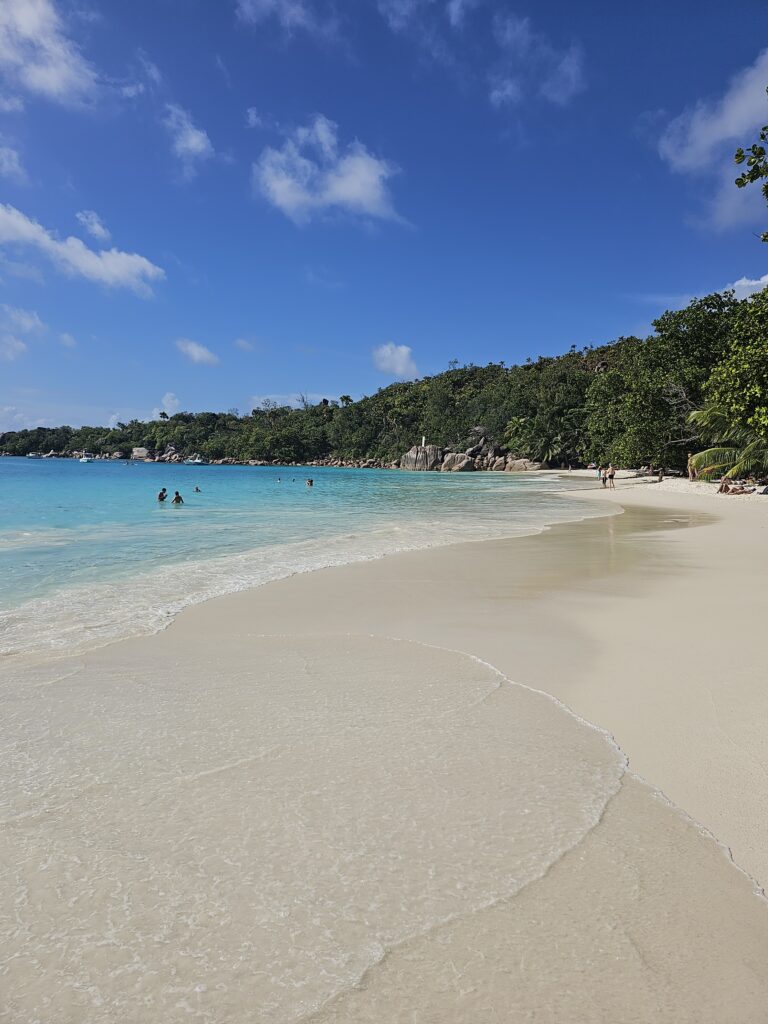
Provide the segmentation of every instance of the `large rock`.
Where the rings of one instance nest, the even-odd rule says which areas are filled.
[[[131,459],[136,460],[144,460],[148,459],[150,454],[148,449],[144,447],[134,447],[132,450]]]
[[[441,472],[466,472],[475,470],[475,460],[471,457],[463,453],[450,453],[445,458],[441,467]]]
[[[435,445],[420,446],[416,445],[400,458],[400,468],[404,470],[417,471],[430,471],[439,469],[443,458],[442,449]]]
[[[544,467],[542,463],[523,458],[507,458],[505,470],[508,472],[528,472],[540,470]]]
[[[501,456],[494,459],[489,467],[490,471],[504,471],[506,467],[506,461],[505,457]]]

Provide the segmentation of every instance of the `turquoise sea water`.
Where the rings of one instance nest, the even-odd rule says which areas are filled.
[[[156,631],[185,605],[303,571],[420,547],[533,532],[553,523],[585,517],[585,506],[556,493],[563,481],[531,474],[427,474],[390,471],[264,467],[200,467],[99,461],[83,465],[76,460],[4,458],[0,460],[0,652],[79,650],[121,637]],[[156,495],[161,486],[183,493],[184,507],[157,503]],[[311,490],[304,483],[308,475],[316,482]]]

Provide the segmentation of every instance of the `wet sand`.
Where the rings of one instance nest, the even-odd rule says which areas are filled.
[[[767,515],[681,501],[656,509],[651,495],[617,494],[628,505],[623,515],[554,528],[539,536],[411,553],[300,576],[189,609],[164,633],[21,671],[4,691],[12,759],[0,849],[5,880],[1,1008],[14,1024],[201,1021],[468,1022],[766,1022],[768,909],[749,874],[765,879],[766,780],[758,620],[765,623],[764,568]],[[661,796],[656,786],[732,848],[740,871],[715,839]],[[739,645],[737,671],[723,673],[720,652],[733,637]],[[546,694],[564,701],[594,729]]]

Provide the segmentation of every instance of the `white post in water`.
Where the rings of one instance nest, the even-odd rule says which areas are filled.
[[[426,447],[426,438],[424,435],[422,438],[422,448],[425,447]]]

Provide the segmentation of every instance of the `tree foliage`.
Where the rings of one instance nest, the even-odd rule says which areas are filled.
[[[429,442],[460,452],[484,437],[488,445],[556,466],[593,461],[630,466],[650,463],[684,469],[688,452],[702,448],[704,423],[689,414],[706,404],[719,407],[734,425],[765,437],[768,430],[768,291],[740,302],[729,292],[693,300],[685,309],[665,312],[655,322],[650,338],[624,337],[606,345],[569,350],[559,357],[544,357],[512,367],[500,362],[483,366],[451,364],[445,372],[411,382],[397,382],[355,402],[349,395],[315,404],[303,399],[298,409],[266,401],[245,416],[236,412],[179,412],[146,422],[135,420],[112,427],[40,428],[0,434],[0,451],[20,455],[35,451],[67,454],[84,449],[100,453],[129,455],[135,445],[163,453],[171,445],[183,456],[197,452],[210,459],[260,460],[304,462],[332,455],[348,459],[395,459],[425,435]]]
[[[760,131],[758,141],[745,148],[739,147],[734,156],[735,162],[739,165],[746,164],[746,169],[736,180],[736,185],[741,188],[768,178],[768,158],[766,154],[766,143],[768,143],[768,125],[764,125]],[[761,186],[762,193],[768,203],[768,179]],[[761,238],[763,242],[768,242],[768,231],[762,233]]]

